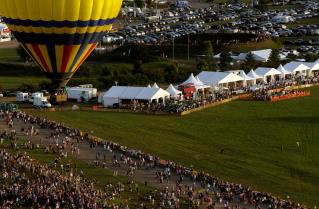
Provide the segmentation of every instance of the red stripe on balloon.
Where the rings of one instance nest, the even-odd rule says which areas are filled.
[[[47,72],[48,72],[49,69],[47,64],[38,45],[36,44],[31,44],[32,47],[34,51],[40,60],[42,64],[42,66],[46,69],[42,69]]]
[[[78,69],[88,57],[92,52],[95,48],[97,44],[92,44],[92,45],[88,51],[77,66],[73,72],[75,73]]]
[[[63,52],[63,56],[61,69],[61,73],[65,73],[67,69],[66,70],[67,65],[70,60],[69,60],[71,55],[71,51],[73,46],[71,45],[67,45],[69,46],[64,46]]]

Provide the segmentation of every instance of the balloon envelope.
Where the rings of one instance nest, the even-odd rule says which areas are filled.
[[[1,0],[0,15],[6,23],[15,37],[34,60],[54,83],[59,87],[65,86],[69,80],[95,48],[97,42],[106,31],[110,30],[121,8],[122,0]]]

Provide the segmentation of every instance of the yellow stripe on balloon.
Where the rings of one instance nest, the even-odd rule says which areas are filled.
[[[80,21],[97,20],[109,18],[113,18],[117,16],[121,5],[123,0],[1,0],[0,15],[8,18],[26,20],[40,20],[49,21],[53,20],[60,21],[75,21],[82,20]]]
[[[72,47],[69,59],[67,64],[66,71],[66,73],[69,69],[70,71],[68,72],[72,72],[71,69],[70,69],[73,62],[81,46],[82,45],[76,45],[72,46]]]
[[[53,72],[53,70],[49,55],[47,50],[47,46],[45,45],[38,45],[40,50],[41,50],[42,55],[45,60],[46,63],[49,69],[47,69],[51,72]]]
[[[32,55],[32,57],[34,57],[39,65],[40,65],[42,70],[46,72],[47,72],[46,68],[44,67],[40,59],[37,54],[33,49],[32,45],[30,44],[26,44],[27,49],[28,48]]]
[[[62,66],[63,54],[64,49],[64,45],[57,45],[55,46],[56,56],[57,72],[60,73],[61,73]]]

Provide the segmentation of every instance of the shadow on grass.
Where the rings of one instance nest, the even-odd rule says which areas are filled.
[[[279,117],[267,118],[261,119],[265,121],[276,122],[280,122],[304,124],[319,124],[319,117],[317,116],[288,116],[284,117]]]

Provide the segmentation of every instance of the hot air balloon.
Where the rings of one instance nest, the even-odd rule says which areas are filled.
[[[96,47],[97,42],[106,31],[110,30],[121,8],[122,0],[1,0],[0,14],[7,25],[17,40],[40,67],[45,74],[50,78],[57,88],[64,87],[86,59]]]

